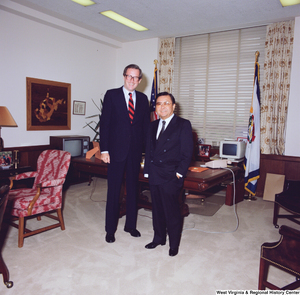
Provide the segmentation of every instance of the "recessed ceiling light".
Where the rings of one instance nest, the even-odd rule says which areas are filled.
[[[283,7],[284,6],[289,6],[293,5],[300,4],[300,0],[280,0],[280,1]]]
[[[72,1],[77,3],[83,6],[89,6],[94,4],[96,3],[90,0],[72,0]]]
[[[148,29],[132,21],[125,17],[121,16],[121,15],[110,10],[102,12],[99,13],[114,20],[135,30],[140,31],[144,31],[148,30]]]

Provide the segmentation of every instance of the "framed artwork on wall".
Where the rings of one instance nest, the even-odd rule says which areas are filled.
[[[85,115],[86,107],[86,102],[82,101],[73,101],[73,114],[76,115]]]
[[[45,80],[27,77],[26,79],[27,93],[27,130],[71,130],[71,84],[67,83]]]

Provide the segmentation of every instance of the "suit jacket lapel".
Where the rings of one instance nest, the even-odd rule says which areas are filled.
[[[155,120],[157,121],[154,121],[153,126],[151,130],[151,135],[150,133],[151,139],[151,141],[153,145],[153,149],[155,149],[156,145],[156,140],[157,142],[156,138],[157,130],[159,122],[159,120]]]
[[[130,121],[128,110],[128,108],[126,102],[126,100],[124,96],[123,88],[122,87],[120,88],[119,89],[118,102],[116,102],[120,105],[122,113],[122,116],[124,116],[124,118],[128,118],[129,123]]]
[[[166,141],[174,131],[176,128],[177,117],[178,116],[174,115],[170,122],[158,141],[155,142],[157,142],[156,146],[158,150],[166,143]],[[157,128],[155,129],[157,133],[158,124],[157,123]],[[156,136],[156,133],[155,134]]]

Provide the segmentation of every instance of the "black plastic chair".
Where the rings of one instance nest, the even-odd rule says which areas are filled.
[[[300,221],[298,220],[300,217],[300,180],[285,180],[284,188],[283,192],[280,193],[275,195],[273,222],[275,229],[279,227],[277,223],[278,222],[278,218],[287,218],[287,219],[296,223],[300,225]],[[285,209],[289,214],[279,214],[279,209],[281,208]]]
[[[0,187],[0,231],[1,229],[3,218],[7,203],[9,190],[9,186],[7,185]],[[2,257],[1,251],[0,252],[0,273],[2,273],[3,277],[4,284],[8,287],[6,288],[10,288],[13,286],[13,282],[11,281],[9,281],[9,273],[6,265]],[[4,244],[3,243],[3,241],[1,241],[0,245]]]

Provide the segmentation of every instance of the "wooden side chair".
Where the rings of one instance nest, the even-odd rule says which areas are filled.
[[[10,224],[18,229],[18,247],[22,247],[24,242],[24,238],[36,234],[58,227],[61,227],[61,231],[65,229],[64,222],[61,209],[62,205],[62,190],[69,167],[71,158],[71,154],[68,152],[57,150],[46,150],[41,153],[37,162],[37,170],[33,172],[27,172],[14,176],[10,181],[28,178],[34,178],[33,188],[29,188],[10,190],[8,205],[10,214],[14,217]],[[59,222],[57,223],[34,230],[26,229],[25,220],[33,216],[40,220],[42,215],[46,216]],[[53,215],[51,211],[57,212],[57,216]],[[18,223],[13,222],[18,219]]]
[[[274,226],[277,228],[279,227],[277,223],[279,218],[285,218],[294,222],[300,225],[300,220],[298,220],[300,217],[300,180],[285,180],[284,188],[283,192],[275,195],[273,222]],[[279,214],[280,208],[282,208],[286,210],[288,214]]]
[[[266,243],[262,244],[261,249],[259,276],[258,290],[264,290],[267,288],[274,290],[292,290],[296,289],[300,287],[300,243],[300,231],[284,225],[280,227],[279,232],[281,235],[279,242],[270,243]],[[281,288],[268,281],[268,273],[270,264],[271,265],[295,276],[296,280],[290,284]]]
[[[1,229],[3,218],[7,203],[9,190],[9,186],[7,185],[0,187],[0,231]],[[11,288],[13,286],[13,282],[11,281],[9,281],[9,272],[0,252],[0,273],[2,273],[3,277],[3,281],[7,288]],[[3,241],[1,241],[1,246],[3,243]]]

